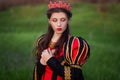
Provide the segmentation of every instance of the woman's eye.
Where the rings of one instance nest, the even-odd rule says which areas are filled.
[[[57,22],[57,18],[56,20],[55,18],[51,21],[56,22]]]
[[[63,23],[66,19],[65,18],[61,18],[61,20]]]

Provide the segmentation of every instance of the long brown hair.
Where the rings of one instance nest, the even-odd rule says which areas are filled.
[[[50,42],[52,37],[54,33],[54,32],[50,24],[49,23],[47,32],[39,37],[36,44],[35,52],[37,60],[40,60],[42,51],[47,48],[49,47],[49,42]],[[69,24],[67,24],[67,26],[66,30],[65,30],[60,38],[57,42],[55,46],[56,52],[55,50],[55,55],[59,53],[59,49],[63,46],[64,42],[66,42],[68,38],[69,33],[70,35]],[[67,16],[68,20],[72,17],[72,13],[71,12],[61,8],[54,8],[47,11],[47,18],[50,19],[50,18],[52,14],[52,13],[57,12],[64,12]]]

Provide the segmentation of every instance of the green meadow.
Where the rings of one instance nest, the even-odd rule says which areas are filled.
[[[103,14],[98,11],[98,5],[96,4],[80,3],[82,4],[77,4],[73,5],[72,11],[73,15],[72,19],[70,21],[70,26],[71,34],[74,36],[80,36],[87,40],[91,48],[90,57],[87,62],[82,68],[85,79],[86,80],[120,80],[120,61],[119,63],[120,55],[120,5],[118,4],[109,5],[107,12]],[[12,7],[3,11],[0,11],[0,80],[32,80],[33,68],[35,60],[33,51],[35,44],[36,39],[42,34],[46,32],[48,23],[47,22],[46,13],[47,7],[46,3],[45,5],[35,6],[20,6]]]

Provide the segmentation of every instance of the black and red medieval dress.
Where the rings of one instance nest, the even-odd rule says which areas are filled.
[[[82,66],[87,60],[90,54],[90,48],[88,44],[83,38],[79,37],[77,37],[71,36],[65,43],[61,49],[60,48],[59,54],[55,55],[55,56],[50,58],[47,62],[47,65],[45,66],[43,65],[38,61],[35,66],[34,71],[33,80],[84,80],[82,72]]]

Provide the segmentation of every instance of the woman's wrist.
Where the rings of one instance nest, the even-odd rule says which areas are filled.
[[[45,61],[41,58],[40,60],[40,64],[44,65],[43,66],[47,65]]]

